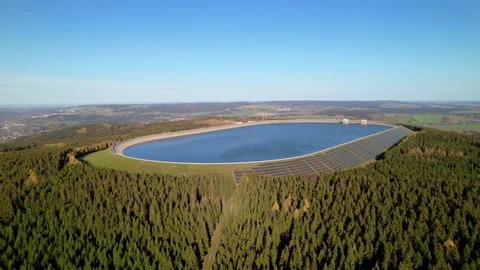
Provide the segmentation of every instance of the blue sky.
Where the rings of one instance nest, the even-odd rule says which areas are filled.
[[[192,102],[202,101],[317,100],[478,100],[480,91],[480,1],[197,1],[2,1],[0,12],[0,105]]]

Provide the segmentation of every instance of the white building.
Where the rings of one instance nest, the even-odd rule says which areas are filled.
[[[346,125],[349,124],[349,119],[345,118],[342,120],[342,123]]]
[[[366,119],[362,119],[361,121],[361,125],[367,125],[367,120]]]

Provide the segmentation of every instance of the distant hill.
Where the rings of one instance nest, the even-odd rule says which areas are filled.
[[[266,118],[273,119],[298,118],[342,118],[365,119],[397,123],[431,125],[441,125],[440,128],[451,129],[458,131],[480,131],[480,102],[476,101],[468,102],[460,102],[456,101],[444,102],[373,101],[326,101],[307,100],[303,101],[273,101],[251,102],[218,102],[196,103],[146,104],[96,105],[50,108],[0,108],[0,143],[8,141],[21,137],[72,126],[79,126],[98,123],[122,124],[131,123],[138,124],[217,117],[248,119]]]

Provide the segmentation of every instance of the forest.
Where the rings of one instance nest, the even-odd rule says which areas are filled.
[[[0,269],[115,268],[142,269],[266,269],[319,269],[480,269],[480,138],[472,136],[427,129],[417,131],[386,152],[375,162],[349,170],[312,176],[273,177],[258,175],[245,176],[238,185],[230,178],[215,173],[199,176],[130,173],[124,171],[98,168],[79,161],[78,157],[86,153],[107,148],[116,141],[147,134],[194,128],[206,125],[199,122],[182,121],[145,125],[94,125],[64,129],[23,138],[0,146]]]

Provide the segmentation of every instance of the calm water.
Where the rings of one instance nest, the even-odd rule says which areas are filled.
[[[256,161],[287,158],[311,153],[372,134],[388,129],[390,127],[375,125],[362,126],[358,124],[343,125],[336,123],[288,123],[286,124],[265,124],[231,129],[148,142],[131,146],[124,150],[124,154],[131,157],[160,161],[181,162],[206,163],[239,162]]]

